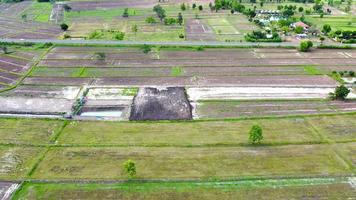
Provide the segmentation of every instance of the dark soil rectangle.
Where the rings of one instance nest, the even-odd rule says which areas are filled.
[[[23,60],[7,56],[0,56],[0,62],[5,63],[10,63],[10,64],[12,63],[18,65],[25,65],[29,62],[27,60]]]
[[[130,120],[136,121],[145,120],[186,120],[192,119],[192,113],[191,106],[188,99],[184,87],[170,87],[168,88],[141,88],[138,93],[134,98],[133,103],[131,109]]]
[[[11,72],[14,72],[19,73],[24,71],[24,67],[10,64],[0,62],[0,69]]]
[[[98,52],[94,52],[90,53],[86,52],[86,53],[77,52],[69,53],[70,52],[62,53],[58,53],[56,52],[47,54],[46,59],[88,59],[95,60],[96,58],[96,53],[104,53],[99,51]],[[106,60],[112,60],[123,59],[128,60],[147,59],[151,59],[151,55],[138,52],[137,53],[129,52],[114,53],[108,52],[109,53],[105,53],[105,57]]]
[[[92,79],[90,78],[53,78],[55,77],[47,78],[37,78],[34,77],[30,78],[26,78],[23,83],[29,85],[66,85],[71,86],[71,85],[75,86],[78,85],[82,85],[89,84],[90,83]]]
[[[0,71],[0,77],[9,78],[7,79],[15,80],[20,77],[17,75],[12,74],[5,72]]]

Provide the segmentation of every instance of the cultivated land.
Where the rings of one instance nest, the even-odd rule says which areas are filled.
[[[256,31],[267,32],[266,28],[254,20],[268,17],[259,15],[249,20],[242,12],[231,13],[230,8],[210,11],[209,0],[188,1],[172,0],[159,3],[155,0],[77,0],[65,1],[71,9],[67,12],[62,5],[27,0],[17,3],[0,3],[0,38],[19,39],[21,44],[0,43],[0,199],[264,199],[356,199],[356,169],[356,89],[352,72],[356,70],[356,51],[351,48],[313,48],[308,52],[302,52],[295,48],[300,42],[291,26],[285,25],[289,32],[284,36],[278,23],[268,25],[281,36],[288,48],[277,48],[275,42],[268,48],[254,48],[244,41],[246,34]],[[355,31],[354,3],[350,12],[345,12],[346,2],[333,6],[324,4],[324,9],[329,8],[333,13],[322,16],[313,10],[314,4],[287,2],[256,4],[243,1],[241,5],[254,10],[276,10],[279,5],[296,5],[293,21],[299,21],[301,16],[318,32],[327,24],[331,25],[332,33],[319,35],[327,37],[323,44],[333,45],[338,43],[332,39],[335,31]],[[166,10],[167,18],[177,18],[179,11],[184,16],[183,24],[164,25],[152,9],[158,3]],[[330,100],[329,95],[341,83],[351,90],[346,100]],[[256,124],[264,131],[261,143],[251,144],[249,132]],[[57,44],[31,44],[25,39],[49,39],[46,41],[78,40],[78,43]],[[135,163],[136,173],[130,177],[123,167],[128,159]],[[196,46],[194,42],[204,44],[245,44],[244,48],[217,46]],[[97,40],[98,45],[84,45],[80,40]],[[114,40],[123,40],[131,45],[109,45]],[[61,22],[69,25],[67,32],[60,29]],[[183,11],[179,8],[183,2],[191,8]],[[152,17],[157,23],[146,23],[147,17]],[[193,2],[204,9],[191,9]],[[122,17],[126,7],[129,17]],[[319,42],[319,37],[311,36],[314,42]],[[148,46],[144,42],[158,42]],[[173,42],[164,47],[164,42]],[[304,11],[297,11],[302,6]]]

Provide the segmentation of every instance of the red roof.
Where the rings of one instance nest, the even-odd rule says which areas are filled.
[[[298,22],[294,23],[294,26],[296,27],[300,26],[304,28],[308,28],[310,27],[306,24],[302,22]]]

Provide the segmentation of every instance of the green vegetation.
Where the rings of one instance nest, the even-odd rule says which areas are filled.
[[[29,18],[34,20],[38,22],[48,22],[52,9],[52,4],[48,2],[38,2],[34,1],[30,7],[21,13],[24,14],[28,17],[25,18]]]
[[[307,52],[309,51],[312,46],[313,48],[313,44],[312,42],[308,40],[309,41],[301,41],[300,44],[299,50],[302,52]]]
[[[136,174],[136,166],[135,162],[131,160],[128,160],[124,162],[123,166],[124,172],[130,177],[128,178],[133,178]]]
[[[305,66],[304,69],[305,72],[310,75],[321,75],[324,73],[320,72],[320,70],[313,66]]]
[[[256,181],[252,180],[230,182],[182,182],[144,183],[99,184],[91,183],[86,184],[64,183],[66,184],[44,183],[38,183],[26,182],[18,193],[14,196],[13,200],[22,199],[93,199],[97,199],[98,196],[103,199],[109,199],[115,197],[126,199],[137,199],[138,194],[143,200],[153,200],[159,197],[171,199],[198,199],[203,198],[207,200],[226,199],[263,199],[267,196],[272,199],[279,200],[285,199],[286,196],[293,199],[312,198],[318,197],[322,198],[341,199],[346,199],[354,195],[354,189],[343,179],[281,179],[279,180],[260,180]]]
[[[174,67],[172,68],[171,69],[171,76],[181,76],[184,72],[183,68],[181,67]]]
[[[262,141],[263,137],[263,132],[261,127],[257,125],[253,125],[249,133],[249,140],[251,144],[258,144]]]

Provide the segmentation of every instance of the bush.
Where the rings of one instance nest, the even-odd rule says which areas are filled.
[[[184,37],[185,39],[185,35],[182,33],[180,33],[179,36],[179,38],[183,39]]]
[[[151,17],[147,17],[145,21],[147,21],[145,22],[151,24],[156,23],[156,21],[154,17],[150,16]]]
[[[123,17],[127,18],[128,16],[129,18],[128,8],[125,8],[123,13],[122,16]]]
[[[125,173],[131,178],[135,176],[136,174],[136,166],[135,162],[131,160],[126,160],[128,161],[124,162],[123,167]]]
[[[167,25],[172,25],[177,23],[177,19],[173,18],[165,18],[164,20],[164,24]]]
[[[67,24],[63,23],[60,25],[60,28],[64,31],[68,30],[69,26]]]
[[[308,52],[313,45],[314,44],[310,41],[303,41],[300,43],[300,47],[299,50],[303,52]]]
[[[335,92],[329,94],[331,99],[336,100],[345,100],[348,95],[350,92],[350,90],[346,87],[343,85],[339,86],[338,85],[335,89]]]
[[[151,51],[151,47],[148,45],[144,44],[142,48],[143,52],[143,53],[147,54]]]
[[[260,143],[263,138],[263,133],[262,128],[258,125],[253,125],[249,133],[249,139],[250,143],[255,144]]]
[[[250,42],[282,42],[282,40],[278,34],[277,33],[273,33],[271,38],[267,38],[267,34],[263,32],[259,31],[253,31],[252,33],[248,33],[245,37],[246,40]]]

